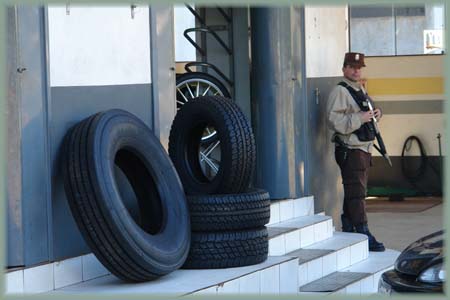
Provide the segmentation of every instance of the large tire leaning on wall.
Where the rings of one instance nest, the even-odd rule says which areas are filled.
[[[236,267],[252,265],[260,263],[266,260],[268,255],[268,233],[266,227],[237,231],[209,232],[192,232],[191,248],[187,259],[183,267],[186,269],[212,269]]]
[[[169,154],[182,181],[186,194],[190,195],[207,194],[218,194],[239,193],[247,190],[256,162],[256,149],[254,137],[249,123],[244,114],[235,103],[223,97],[215,96],[206,96],[197,98],[188,102],[178,111],[171,128],[169,139]],[[220,161],[217,166],[215,175],[209,178],[202,169],[200,155],[201,139],[206,126],[213,126],[217,131],[218,143],[220,143]]]
[[[182,266],[188,254],[190,243],[190,224],[186,199],[180,180],[169,158],[159,141],[145,124],[132,114],[121,110],[108,110],[94,115],[84,120],[70,130],[64,139],[63,162],[64,187],[73,216],[83,236],[91,250],[104,266],[114,275],[128,282],[142,282],[157,278],[177,269]],[[114,171],[117,167],[123,172],[132,187],[139,205],[139,218],[133,217],[124,204]]]
[[[270,219],[270,200],[269,193],[263,190],[255,189],[245,193],[235,194],[226,194],[206,195],[188,196],[188,202],[190,214],[192,231],[217,231],[238,230],[261,227],[267,224]]]

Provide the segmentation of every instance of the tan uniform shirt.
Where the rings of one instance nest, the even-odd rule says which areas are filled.
[[[356,134],[351,133],[359,128],[362,124],[361,115],[361,109],[346,88],[339,85],[336,85],[332,90],[329,96],[327,104],[327,116],[329,128],[334,131],[349,148],[362,150],[371,154],[373,143],[372,141],[364,142],[359,140]],[[344,81],[357,91],[362,90],[365,92],[364,88],[357,82],[353,82],[343,77],[343,81]]]

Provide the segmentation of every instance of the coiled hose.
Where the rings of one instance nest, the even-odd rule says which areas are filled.
[[[413,186],[417,187],[417,182],[422,178],[425,173],[427,168],[428,160],[426,152],[420,139],[416,136],[409,136],[405,141],[403,146],[401,158],[401,166],[403,175],[408,179]],[[405,157],[405,152],[410,151],[412,146],[413,141],[416,141],[419,147],[420,153],[420,163],[418,169],[413,169],[407,167],[410,165]]]

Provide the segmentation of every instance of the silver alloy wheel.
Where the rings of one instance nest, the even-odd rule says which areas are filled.
[[[177,110],[179,110],[184,104],[193,99],[202,96],[230,96],[228,95],[224,95],[224,86],[214,83],[213,80],[218,81],[214,77],[206,73],[186,73],[179,76],[186,76],[189,78],[177,80],[176,87],[176,92]],[[203,133],[200,144],[199,155],[200,166],[204,175],[210,180],[213,180],[220,168],[221,155],[220,140],[215,138],[217,132],[213,126],[206,126]],[[208,80],[209,77],[212,80]]]

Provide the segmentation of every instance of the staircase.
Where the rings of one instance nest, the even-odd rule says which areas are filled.
[[[92,254],[46,265],[6,273],[6,293],[31,293],[76,294],[80,293],[125,294],[143,293],[148,294],[170,294],[180,296],[196,294],[315,294],[320,295],[341,294],[353,294],[360,295],[376,293],[380,276],[385,271],[392,268],[399,252],[387,249],[384,253],[368,252],[368,241],[365,235],[354,233],[344,233],[335,231],[330,217],[323,214],[314,214],[314,197],[302,197],[304,198],[275,201],[271,204],[271,219],[268,225],[269,239],[269,256],[266,261],[258,265],[234,268],[211,270],[178,270],[154,281],[137,284],[124,283],[109,273],[96,259]],[[40,275],[44,267],[46,276]]]

